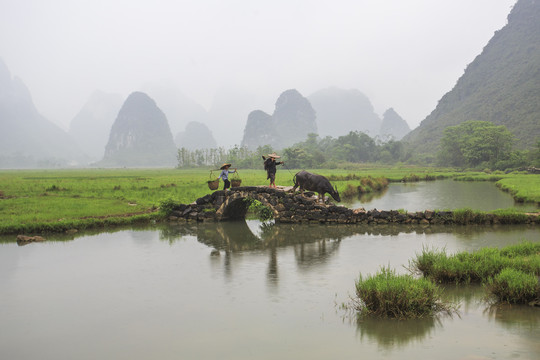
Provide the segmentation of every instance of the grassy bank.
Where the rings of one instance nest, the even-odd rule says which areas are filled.
[[[339,181],[346,181],[345,187],[340,193],[342,198],[346,199],[350,199],[360,196],[358,195],[380,192],[388,187],[388,180],[384,177],[374,178],[370,176],[364,177],[359,177],[354,179],[353,180],[354,176],[350,176],[345,179]],[[329,178],[331,182],[332,181],[336,181],[336,178],[339,179],[341,178],[334,176]]]
[[[518,174],[510,177],[506,177],[497,181],[496,184],[501,190],[509,192],[518,202],[533,202],[540,205],[540,175],[526,174]]]
[[[520,172],[508,174],[499,172],[494,174],[482,173],[472,173],[462,174],[455,177],[455,180],[462,181],[486,181],[495,182],[497,187],[504,191],[509,192],[517,202],[531,202],[540,205],[540,177],[538,174],[520,173]]]
[[[210,192],[206,182],[210,179],[215,179],[219,174],[219,170],[210,171],[204,169],[188,170],[166,169],[79,169],[75,170],[0,170],[0,233],[62,231],[69,228],[88,228],[94,226],[104,226],[108,223],[128,223],[132,221],[144,221],[157,216],[157,209],[162,201],[169,199],[182,203],[190,203]],[[346,192],[348,188],[357,191],[367,191],[368,186],[376,191],[382,178],[391,182],[447,178],[451,178],[465,174],[446,169],[402,167],[388,168],[366,165],[350,169],[321,169],[313,171],[333,179],[332,183],[337,186],[340,193]],[[540,176],[520,174],[504,174],[504,178],[500,180],[501,188],[514,194],[524,201],[535,199],[540,202]],[[268,185],[264,170],[238,170],[243,186]],[[279,167],[276,178],[277,185],[292,186],[295,170]],[[470,176],[482,176],[482,173],[466,173]],[[366,179],[380,179],[369,184]]]

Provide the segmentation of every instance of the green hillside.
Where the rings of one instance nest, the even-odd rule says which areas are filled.
[[[510,12],[507,25],[496,32],[482,52],[467,68],[452,90],[442,97],[434,111],[415,129],[403,139],[408,145],[408,149],[413,155],[431,153],[437,151],[444,129],[471,120],[490,121],[498,125],[505,125],[517,138],[516,146],[520,149],[531,149],[540,138],[540,2],[533,0],[519,0]]]

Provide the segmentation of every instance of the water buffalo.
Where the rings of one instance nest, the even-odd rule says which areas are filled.
[[[327,193],[331,195],[333,199],[339,202],[341,201],[337,188],[333,188],[329,180],[325,177],[321,175],[310,173],[304,170],[299,172],[294,176],[293,180],[294,184],[293,191],[294,192],[298,186],[303,194],[304,189],[305,190],[317,192],[324,203],[324,194]]]

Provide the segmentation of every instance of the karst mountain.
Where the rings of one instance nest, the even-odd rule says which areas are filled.
[[[516,145],[522,149],[531,148],[540,138],[540,0],[519,0],[514,6],[507,18],[507,24],[495,34],[474,61],[466,67],[464,74],[460,77],[453,89],[442,97],[433,112],[424,119],[421,124],[403,139],[408,145],[408,151],[412,154],[432,153],[437,150],[445,128],[470,120],[487,121],[506,126],[508,130],[514,134],[517,140]]]
[[[112,127],[103,159],[98,165],[110,167],[161,167],[174,166],[177,161],[177,150],[165,115],[147,94],[140,92],[131,93],[122,106]]]

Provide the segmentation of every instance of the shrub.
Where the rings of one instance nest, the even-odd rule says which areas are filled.
[[[247,198],[243,200],[249,203],[249,211],[253,212],[260,221],[265,222],[273,219],[274,215],[272,210],[268,207],[264,205],[259,201],[254,199],[248,198]]]
[[[409,174],[411,175],[405,176],[403,177],[401,181],[404,182],[416,182],[420,181],[420,177],[418,175],[414,174]]]
[[[160,212],[167,216],[171,214],[174,211],[179,209],[180,203],[170,198],[169,199],[163,200],[160,202],[159,206]]]
[[[55,185],[53,185],[45,189],[45,191],[50,192],[66,191],[68,189]]]

